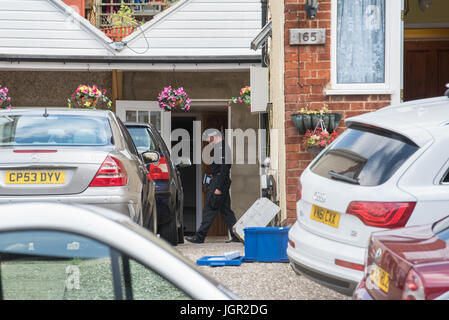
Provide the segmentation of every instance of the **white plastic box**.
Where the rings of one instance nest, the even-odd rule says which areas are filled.
[[[243,240],[245,236],[244,229],[254,227],[266,227],[271,221],[280,211],[280,207],[275,204],[267,198],[260,198],[253,204],[237,222],[233,227],[233,232]]]

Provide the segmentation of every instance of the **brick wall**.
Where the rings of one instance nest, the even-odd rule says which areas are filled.
[[[305,0],[285,0],[285,26],[284,31],[285,68],[284,72],[285,88],[286,154],[286,176],[287,208],[287,219],[290,224],[296,221],[296,191],[298,179],[312,159],[311,155],[303,149],[301,145],[303,137],[294,126],[291,116],[303,108],[318,110],[326,106],[331,112],[343,113],[344,117],[340,127],[337,131],[341,133],[344,129],[344,119],[350,117],[375,110],[390,104],[391,95],[382,95],[328,96],[324,92],[331,80],[331,0],[320,0],[318,12],[315,19],[308,19],[305,10]],[[310,46],[289,46],[289,36],[291,28],[326,28],[326,45]]]

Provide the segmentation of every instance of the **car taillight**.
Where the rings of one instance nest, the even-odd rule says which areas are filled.
[[[300,181],[298,180],[296,195],[296,201],[298,202],[302,197],[302,185]]]
[[[425,296],[424,287],[423,283],[418,273],[411,269],[408,274],[404,285],[402,297],[403,300],[425,300]]]
[[[356,270],[359,271],[365,271],[365,265],[360,264],[347,261],[338,259],[334,259],[335,265],[350,269]]]
[[[166,180],[170,179],[170,174],[169,169],[166,158],[165,157],[161,157],[159,161],[158,165],[152,164],[150,166],[149,172],[147,176],[148,181],[149,180]]]
[[[403,227],[405,226],[409,218],[415,207],[416,203],[414,202],[400,202],[396,203],[388,202],[365,202],[355,201],[350,203],[347,210],[347,214],[353,215],[359,218],[365,225],[374,227],[391,229]]]
[[[105,160],[102,164],[96,175],[92,181],[89,186],[92,187],[108,187],[123,186],[128,183],[128,179],[126,171],[121,162],[117,159],[111,156],[107,156]]]
[[[291,240],[288,241],[288,242],[291,247],[294,248],[295,248],[295,242],[294,242]]]

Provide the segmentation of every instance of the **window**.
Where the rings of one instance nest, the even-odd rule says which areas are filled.
[[[151,123],[160,133],[161,131],[161,112],[159,111],[155,111],[135,110],[126,110],[126,118],[125,122],[147,123]]]
[[[364,0],[360,1],[346,0],[337,0],[337,83],[342,84],[367,83],[385,83],[385,0]]]
[[[124,123],[151,123],[163,138],[166,144],[170,146],[171,140],[171,112],[163,111],[159,106],[157,101],[141,101],[119,100],[116,103],[116,114]]]
[[[40,115],[4,115],[0,117],[0,146],[40,145],[54,145],[69,146],[73,145],[92,146],[99,146],[110,145],[112,135],[109,120],[103,117],[66,115],[50,115],[47,117]]]
[[[130,271],[133,296],[133,299],[138,300],[183,300],[190,299],[185,294],[159,275],[134,260],[130,260]]]
[[[162,277],[138,262],[103,244],[92,239],[69,233],[54,231],[17,231],[0,233],[0,298],[4,299],[25,300],[94,300],[127,299],[189,299],[184,293]]]
[[[401,1],[373,0],[332,0],[331,53],[332,68],[331,77],[331,86],[325,92],[330,95],[337,94],[393,94],[392,102],[399,102],[401,85],[401,53],[402,43],[401,30],[402,26],[401,17]]]
[[[133,140],[128,131],[128,130],[121,120],[118,117],[117,119],[118,123],[121,130],[126,144],[129,151],[138,157],[140,157],[139,151],[138,150]]]
[[[416,145],[398,136],[373,129],[361,127],[357,127],[357,129],[348,129],[337,143],[336,143],[329,149],[312,165],[311,170],[315,173],[319,175],[330,179],[335,178],[328,172],[332,171],[336,174],[352,181],[356,182],[362,186],[376,186],[385,183],[404,163],[413,154],[419,149]]]
[[[127,128],[139,152],[154,151],[156,151],[160,153],[160,149],[158,148],[154,142],[152,137],[146,127],[129,127]]]

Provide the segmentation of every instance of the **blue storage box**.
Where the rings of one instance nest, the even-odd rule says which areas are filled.
[[[229,260],[224,256],[206,256],[197,260],[197,265],[203,266],[206,265],[215,267],[220,266],[239,266],[241,265],[243,261],[243,257],[239,257],[234,259]]]
[[[251,262],[289,262],[286,251],[288,243],[288,233],[290,229],[289,227],[264,227],[262,228],[259,227],[255,228],[245,228],[244,230],[245,238],[244,236],[245,256],[244,261]]]

